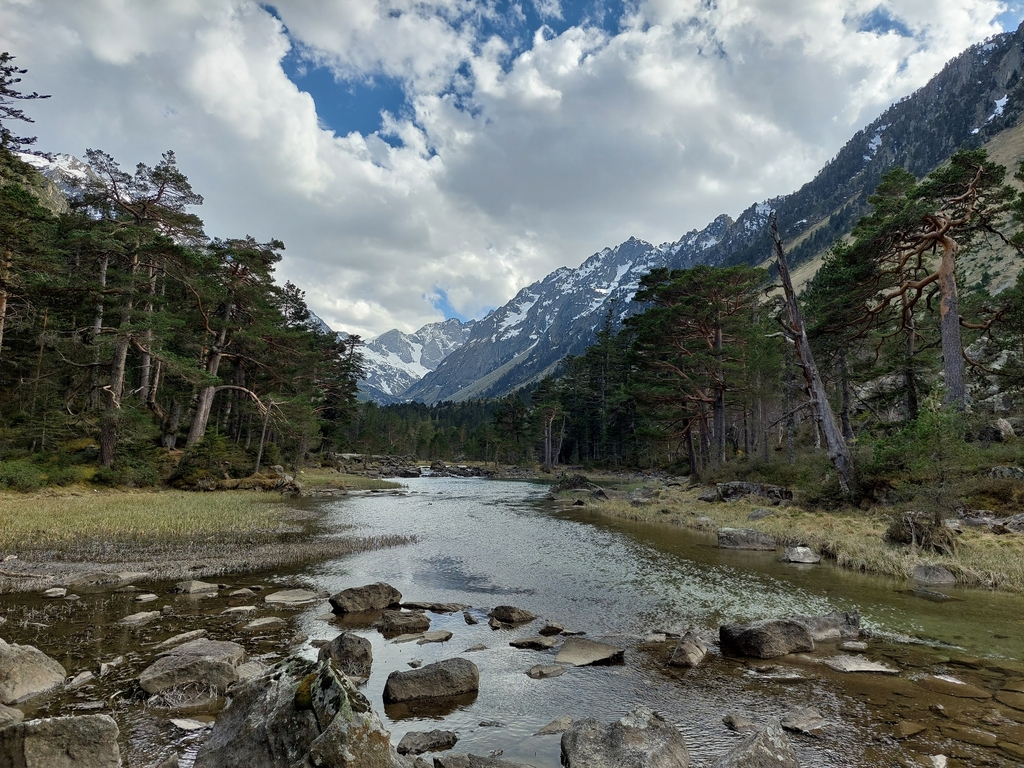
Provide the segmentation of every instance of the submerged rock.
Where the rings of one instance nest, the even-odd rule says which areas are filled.
[[[322,595],[316,592],[310,590],[300,589],[289,589],[275,592],[268,594],[264,597],[264,603],[286,608],[293,607],[302,607],[321,599]]]
[[[16,768],[121,768],[120,755],[117,741],[119,730],[114,720],[109,715],[86,715],[82,716],[49,718],[18,723],[0,730],[0,765]]]
[[[401,593],[392,586],[383,582],[345,589],[330,597],[329,601],[332,607],[333,612],[337,614],[360,613],[399,607],[402,597]]]
[[[533,679],[546,679],[560,676],[565,673],[567,667],[560,664],[553,664],[551,665],[536,665],[532,667],[527,671],[527,675]]]
[[[555,659],[556,663],[576,666],[605,665],[620,663],[624,662],[624,649],[604,643],[577,637],[569,637],[561,647]]]
[[[816,564],[821,562],[821,555],[810,548],[803,546],[787,548],[783,561],[786,562],[801,564]]]
[[[513,606],[502,605],[496,607],[489,612],[488,616],[493,619],[504,624],[520,624],[532,621],[536,618],[536,615],[524,609]]]
[[[337,673],[327,661],[316,663],[293,657],[270,669],[263,675],[236,688],[228,706],[219,716],[211,734],[200,748],[194,764],[195,768],[289,768],[293,766],[348,766],[352,768],[390,768],[397,756],[391,748],[389,735],[366,699],[345,676]]]
[[[806,625],[794,619],[771,619],[746,624],[721,625],[719,632],[721,650],[724,655],[745,656],[768,659],[796,652],[814,651],[814,643],[811,633]]]
[[[378,627],[380,632],[386,637],[391,638],[399,635],[416,634],[430,630],[430,619],[423,613],[385,610],[382,615]]]
[[[857,672],[889,674],[899,674],[899,670],[882,663],[873,661],[859,655],[842,655],[822,660],[824,664],[834,670],[846,673]]]
[[[714,768],[800,768],[798,760],[792,746],[779,724],[775,723],[770,725],[751,736],[714,762]]]
[[[389,704],[443,698],[449,698],[479,691],[479,670],[475,664],[465,659],[454,658],[427,665],[419,669],[392,672],[387,679],[383,694],[384,703]]]
[[[920,583],[928,585],[950,585],[956,583],[956,578],[949,570],[942,566],[926,565],[922,564],[914,567],[911,575],[914,580]]]
[[[561,740],[561,761],[564,768],[689,768],[690,762],[685,741],[680,733],[657,713],[643,706],[637,706],[616,722],[606,725],[592,718],[575,721],[563,734]]]
[[[61,664],[33,646],[27,645],[9,644],[0,638],[0,704],[8,705],[21,703],[55,689],[64,683],[67,675],[65,668]]]

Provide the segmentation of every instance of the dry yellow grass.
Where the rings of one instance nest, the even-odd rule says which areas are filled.
[[[946,566],[961,584],[1024,593],[1024,535],[996,535],[982,529],[965,529],[958,539],[958,551],[951,555],[914,551],[907,547],[890,545],[883,538],[889,523],[889,516],[854,510],[835,512],[810,512],[795,506],[773,509],[772,516],[754,521],[749,520],[750,511],[764,504],[742,502],[708,503],[697,500],[697,491],[667,488],[650,504],[638,507],[617,498],[606,502],[588,501],[588,505],[604,514],[620,518],[677,525],[698,529],[717,527],[751,528],[773,534],[782,545],[805,545],[836,561],[840,566],[896,578],[909,578],[914,566],[923,563]],[[713,525],[700,518],[711,518]]]
[[[298,482],[305,488],[313,489],[334,488],[345,490],[378,490],[397,489],[402,487],[401,483],[393,481],[357,475],[341,473],[335,470],[323,469],[308,469],[300,471],[297,477]]]

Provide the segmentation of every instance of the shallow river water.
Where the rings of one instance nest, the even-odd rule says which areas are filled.
[[[463,602],[481,622],[470,626],[460,614],[430,614],[433,629],[448,629],[455,636],[444,644],[391,643],[369,626],[350,627],[372,640],[374,671],[364,690],[397,742],[406,731],[445,728],[460,734],[456,751],[486,755],[501,750],[503,758],[545,768],[559,766],[559,737],[532,735],[559,715],[615,720],[639,702],[660,712],[685,734],[695,766],[707,766],[741,739],[722,725],[724,714],[735,711],[763,724],[797,706],[812,706],[828,719],[820,735],[791,737],[804,766],[931,765],[929,754],[948,754],[951,765],[1023,765],[1013,748],[1024,741],[1024,713],[993,699],[966,699],[925,689],[929,675],[946,675],[992,692],[1024,680],[1024,597],[949,589],[950,602],[931,602],[908,592],[910,585],[843,571],[830,565],[798,566],[779,562],[776,553],[719,551],[712,534],[603,518],[593,509],[560,507],[543,500],[548,487],[529,483],[438,478],[404,480],[408,493],[351,496],[323,502],[329,526],[340,535],[415,534],[416,544],[354,555],[291,572],[230,578],[232,585],[304,585],[330,592],[382,580],[398,588],[406,601]],[[173,747],[183,752],[183,765],[189,765],[202,735],[183,735],[167,724],[167,716],[117,693],[128,690],[161,639],[196,626],[210,627],[212,637],[244,641],[251,656],[269,663],[287,653],[281,638],[245,638],[221,616],[226,597],[204,603],[168,596],[155,605],[173,601],[175,617],[137,633],[111,629],[114,619],[136,610],[129,595],[106,595],[63,609],[32,596],[0,596],[9,621],[0,636],[37,645],[63,662],[70,673],[121,653],[127,660],[108,677],[73,694],[41,704],[37,714],[71,714],[105,701],[122,728],[129,766],[152,766]],[[857,609],[871,635],[866,656],[901,668],[900,676],[834,673],[819,661],[840,651],[825,643],[815,653],[766,662],[722,658],[715,647],[699,668],[684,673],[664,666],[671,644],[645,641],[652,633],[697,630],[713,641],[722,622]],[[535,634],[537,626],[492,631],[485,622],[488,608],[512,604],[627,649],[622,666],[571,668],[561,677],[534,681],[524,673],[535,664],[552,662],[555,651],[516,650],[507,644],[517,636]],[[468,657],[480,667],[480,693],[470,702],[417,715],[382,707],[386,675],[418,658],[425,663],[455,656]],[[276,612],[309,638],[300,652],[315,658],[312,641],[334,637],[343,625],[325,602],[304,610]],[[893,732],[902,719],[927,726],[921,734],[899,741]],[[964,727],[985,732],[988,747]],[[164,595],[169,585],[142,585]],[[260,603],[258,616],[275,614]],[[463,653],[478,643],[487,649]]]

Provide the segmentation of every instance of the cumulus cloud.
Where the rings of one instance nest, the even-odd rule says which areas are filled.
[[[1007,7],[996,0],[646,0],[619,6],[595,0],[573,21],[568,4],[552,0],[511,3],[502,12],[492,0],[279,0],[271,9],[247,0],[184,0],[170,4],[123,0],[22,0],[0,4],[0,46],[30,70],[24,85],[54,97],[31,105],[42,149],[82,154],[87,146],[106,149],[128,167],[171,147],[206,203],[200,211],[211,235],[279,237],[288,244],[280,275],[306,288],[310,304],[331,326],[369,335],[439,319],[438,295],[470,317],[508,300],[518,289],[562,265],[577,265],[591,253],[633,235],[659,243],[804,183],[857,130],[892,102],[926,82],[954,53],[1000,30],[995,20]],[[401,84],[407,106],[383,112],[377,133],[337,135],[319,119],[314,98],[291,82],[281,64],[288,55],[333,72],[341,88],[385,76]]]

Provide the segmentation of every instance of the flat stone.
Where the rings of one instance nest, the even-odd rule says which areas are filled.
[[[529,636],[520,638],[510,641],[509,645],[515,648],[523,649],[544,650],[548,650],[554,648],[558,641],[554,637],[548,636],[537,635],[535,636]]]
[[[418,755],[430,751],[437,751],[451,749],[458,741],[458,736],[454,731],[432,730],[427,732],[410,731],[403,736],[397,747],[398,753],[405,755]]]
[[[219,588],[217,584],[194,580],[187,580],[175,584],[171,591],[178,594],[199,595],[205,595],[218,592]]]
[[[786,549],[786,553],[782,559],[786,562],[804,564],[816,564],[821,562],[821,556],[810,548],[801,546],[802,547],[791,547]]]
[[[879,662],[873,661],[859,655],[841,655],[821,660],[825,665],[834,670],[846,673],[856,672],[890,674],[899,674],[900,670]]]
[[[914,721],[902,720],[893,728],[893,734],[896,739],[905,739],[918,734],[926,730],[927,726]]]
[[[565,630],[564,626],[557,622],[548,622],[539,630],[538,634],[545,636],[549,636],[561,634]]]
[[[0,765],[16,768],[120,768],[121,764],[118,742],[119,730],[114,720],[109,715],[83,715],[37,719],[14,724],[0,730]]]
[[[378,625],[379,630],[385,637],[392,638],[400,635],[417,634],[428,631],[430,627],[430,619],[425,613],[413,611],[406,611],[384,610]]]
[[[527,675],[533,679],[546,679],[560,676],[566,672],[567,666],[557,664],[552,665],[536,665],[532,667],[527,671]]]
[[[321,595],[313,591],[301,589],[291,589],[270,593],[263,598],[266,603],[283,607],[294,607],[303,606],[322,599]]]
[[[572,637],[567,639],[560,649],[555,659],[556,663],[575,666],[604,665],[620,663],[624,661],[624,649],[604,643],[576,637]]]
[[[212,723],[185,718],[173,718],[168,721],[177,728],[187,732],[195,732],[205,730],[212,727]]]
[[[66,684],[66,688],[69,690],[73,690],[95,679],[96,675],[91,670],[86,670],[79,673]]]
[[[243,632],[253,633],[280,626],[286,623],[285,619],[278,617],[263,617],[254,620],[248,623],[241,628]]]
[[[915,681],[917,685],[930,691],[959,698],[967,698],[983,700],[992,698],[991,694],[984,690],[970,684],[945,676],[941,677],[929,675]]]
[[[413,601],[411,602],[404,602],[400,604],[403,609],[414,610],[423,610],[438,613],[454,613],[466,609],[467,605],[457,603]]]
[[[946,567],[921,564],[914,567],[911,576],[917,582],[928,585],[947,585],[956,583],[956,578]]]
[[[198,629],[176,635],[162,642],[155,646],[155,650],[162,650],[194,640],[207,637],[208,633],[207,629]]]
[[[848,641],[840,644],[838,648],[848,651],[861,652],[867,650],[868,646],[867,642],[855,641]]]
[[[234,606],[226,609],[221,612],[221,615],[245,616],[249,616],[255,613],[257,609],[256,606]]]
[[[1019,711],[1024,711],[1024,693],[1014,691],[1000,690],[995,695],[996,700],[1005,705]]]
[[[433,643],[446,642],[452,638],[452,632],[445,630],[434,630],[422,633],[422,637],[416,641],[418,645]]]
[[[939,728],[943,736],[965,743],[985,747],[996,747],[999,738],[994,734],[970,727],[953,724],[942,724]]]
[[[822,715],[812,708],[804,707],[791,710],[783,717],[780,724],[783,729],[803,733],[813,733],[820,730],[824,726],[826,721]]]
[[[464,653],[465,652],[475,652],[487,650],[488,647],[484,644],[477,644],[465,649]]]
[[[153,602],[159,600],[158,595],[151,593],[145,593],[138,595],[134,598],[134,602],[138,603],[142,603]]]
[[[141,578],[148,577],[148,573],[132,572],[111,573],[107,572],[93,572],[79,577],[71,581],[67,586],[70,591],[81,592],[88,592],[101,591],[107,589],[114,589],[128,585]]]
[[[67,593],[67,589],[62,587],[55,587],[45,590],[42,594],[43,596],[49,598],[61,598],[65,597]]]
[[[562,733],[569,729],[572,726],[573,720],[570,716],[560,716],[543,727],[534,734],[535,736],[552,735]]]
[[[214,688],[223,693],[228,686],[240,680],[237,668],[247,660],[244,649],[236,643],[203,638],[183,644],[163,653],[158,659],[141,673],[138,679],[140,687],[148,694],[155,694],[168,689],[195,686]]]
[[[254,597],[256,593],[252,590],[247,588],[241,588],[230,591],[228,597]]]
[[[160,617],[161,611],[150,611],[148,612],[140,612],[124,617],[116,622],[117,625],[129,627],[136,627],[145,625]]]

